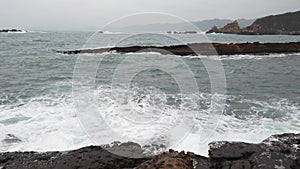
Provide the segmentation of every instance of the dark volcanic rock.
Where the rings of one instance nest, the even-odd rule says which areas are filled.
[[[218,33],[219,31],[218,27],[217,26],[213,26],[207,33]]]
[[[23,30],[15,29],[2,29],[1,31],[0,29],[0,34],[1,32],[5,33],[14,32],[12,33],[19,32],[25,32]]]
[[[163,54],[170,54],[183,56],[192,55],[224,55],[247,54],[258,54],[281,53],[295,53],[300,52],[300,42],[280,43],[261,43],[256,42],[252,43],[243,43],[231,44],[211,43],[213,44],[207,43],[197,43],[185,45],[169,46],[157,47],[159,46],[141,46],[119,47],[106,48],[92,49],[88,49],[65,51],[57,51],[58,53],[67,54],[74,54],[97,53],[111,52],[124,53],[129,53],[152,52],[157,52]]]
[[[283,169],[287,169],[300,168],[299,161],[300,153],[299,149],[300,143],[300,134],[284,134],[282,135],[276,135],[269,138],[265,140],[259,144],[250,144],[238,142],[228,143],[230,142],[221,142],[211,143],[209,152],[210,158],[210,168],[229,168],[262,169],[272,169],[276,168]]]
[[[126,168],[147,169],[167,169],[171,168],[176,169],[259,169],[300,169],[300,134],[283,134],[281,135],[275,135],[258,144],[252,144],[240,142],[214,142],[210,144],[209,158],[203,157],[189,152],[187,153],[170,150],[155,156],[140,158],[131,158],[119,156],[111,153],[101,146],[91,146],[72,151],[60,152],[48,152],[44,153],[28,152],[20,152],[0,153],[0,168],[7,169],[78,169],[82,168],[97,169],[122,169]],[[116,143],[112,146],[117,150],[127,150],[133,147],[136,150],[141,148],[138,144],[129,142],[130,143]]]
[[[193,160],[194,154],[190,153],[180,152],[181,153],[171,150],[169,152],[165,152],[158,155],[154,157],[150,160],[143,163],[136,168],[139,169],[155,169],[153,168],[168,169],[170,168],[175,169],[189,169],[193,168]]]
[[[232,34],[237,34],[241,32],[241,29],[237,21],[235,21],[226,25],[222,28],[219,29],[215,26],[210,30],[206,33],[217,33]]]
[[[111,153],[99,146],[91,146],[83,148],[77,150],[64,152],[49,152],[45,153],[27,152],[6,153],[0,154],[0,165],[4,169],[84,169],[88,168],[93,169],[116,169],[133,168],[144,162],[149,159],[145,158],[141,158],[137,159],[118,156]]]

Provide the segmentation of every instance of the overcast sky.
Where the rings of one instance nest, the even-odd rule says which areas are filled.
[[[96,29],[113,20],[124,16],[142,12],[161,12],[174,15],[193,21],[216,18],[230,19],[245,18],[256,18],[268,15],[300,10],[300,0],[1,0],[0,11],[0,28],[11,28],[13,27],[25,29],[56,30],[79,30]]]

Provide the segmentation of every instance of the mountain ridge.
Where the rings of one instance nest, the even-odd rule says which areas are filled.
[[[233,23],[229,23],[222,28],[215,26],[210,30],[206,33],[214,33],[235,34],[256,35],[270,35],[275,34],[296,35],[300,35],[300,11],[295,11],[297,12],[291,12],[275,15],[271,15],[256,19],[250,26],[245,27],[241,26],[235,20]]]

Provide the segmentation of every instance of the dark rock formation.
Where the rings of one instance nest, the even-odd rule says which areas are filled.
[[[241,32],[241,29],[237,21],[235,21],[226,25],[222,28],[219,29],[215,26],[210,30],[206,33],[217,33],[232,34],[237,34]]]
[[[297,12],[294,12],[277,15],[273,15],[265,17],[255,20],[253,24],[245,28],[238,30],[237,23],[237,21],[234,25],[233,23],[227,25],[227,29],[225,25],[225,27],[220,29],[216,29],[216,27],[214,27],[209,31],[206,33],[213,33],[213,32],[217,33],[238,34],[255,35],[276,34],[296,35],[300,35],[300,11]]]
[[[12,134],[6,134],[6,138],[2,140],[2,143],[7,144],[18,143],[23,141],[14,135]]]
[[[171,150],[169,152],[165,152],[153,157],[152,159],[145,162],[139,165],[136,169],[152,169],[157,168],[166,169],[170,168],[175,169],[189,169],[193,168],[193,160],[194,154],[192,153],[178,152]]]
[[[146,161],[150,158],[130,158],[118,156],[111,153],[105,149],[99,146],[91,146],[83,148],[77,150],[64,152],[49,152],[45,153],[27,152],[4,153],[0,154],[0,168],[7,169],[84,169],[88,168],[93,169],[116,169],[133,168]]]
[[[211,43],[213,44],[207,43],[197,43],[185,45],[169,46],[164,46],[160,47],[156,46],[142,46],[120,47],[105,48],[93,49],[88,49],[65,51],[57,51],[58,53],[67,54],[74,54],[97,53],[111,52],[124,53],[130,53],[153,52],[157,52],[163,54],[170,54],[183,56],[192,55],[224,55],[247,54],[259,54],[282,53],[295,53],[300,52],[300,42],[280,43],[261,43],[255,42],[253,43],[243,43],[231,44]]]
[[[12,33],[19,33],[19,32],[24,32],[23,30],[19,30],[19,29],[2,29],[2,30],[0,30],[0,34],[2,32],[2,33],[9,33],[12,32]],[[26,32],[26,31],[25,32]]]
[[[299,148],[300,142],[300,134],[285,134],[281,135],[276,135],[269,138],[265,140],[259,144],[250,144],[238,142],[234,143],[225,142],[221,142],[211,143],[209,152],[210,158],[210,167],[213,168],[231,168],[260,169],[258,168],[267,169],[282,168],[289,169],[293,169],[300,168],[299,162],[300,152]]]
[[[240,142],[214,142],[210,144],[209,158],[203,157],[190,152],[178,152],[171,150],[152,157],[133,158],[123,157],[110,153],[107,149],[102,146],[91,146],[72,151],[60,152],[48,152],[44,153],[28,152],[18,152],[0,153],[0,168],[7,169],[79,169],[83,169],[87,168],[92,169],[122,169],[126,168],[147,169],[167,169],[171,168],[176,169],[259,169],[300,169],[300,134],[283,134],[281,135],[275,135],[270,137],[259,144],[252,144]],[[119,144],[116,143],[113,147],[127,151],[132,146],[136,149],[140,149],[140,146],[134,143],[124,143],[118,148]]]
[[[219,33],[219,30],[217,26],[213,26],[207,33]]]
[[[171,31],[166,32],[169,34],[197,34],[197,31],[175,31],[173,32]]]

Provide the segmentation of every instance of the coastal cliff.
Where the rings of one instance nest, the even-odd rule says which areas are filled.
[[[138,158],[133,158],[123,157],[110,153],[107,148],[100,146],[91,146],[82,148],[77,150],[61,152],[46,152],[42,153],[32,152],[14,152],[0,153],[0,168],[7,169],[33,169],[48,169],[52,168],[59,169],[79,169],[83,168],[96,169],[123,169],[127,168],[144,169],[171,169],[230,169],[228,168],[235,169],[275,169],[273,168],[282,169],[300,169],[300,134],[283,134],[281,135],[275,135],[270,137],[258,144],[254,144],[239,142],[227,142],[223,141],[219,142],[214,142],[210,144],[209,157],[200,156],[190,152],[179,152],[172,150],[153,156]],[[144,150],[137,143],[124,143],[119,145],[115,145],[115,149],[128,151],[127,147],[131,147],[130,152],[136,152],[140,153]]]
[[[293,12],[277,15],[272,15],[261,18],[255,20],[253,24],[247,27],[239,29],[239,25],[236,21],[232,23],[227,24],[225,27],[221,28],[214,27],[206,33],[214,33],[235,34],[256,35],[276,34],[295,35],[300,35],[300,11],[296,11],[298,12]]]

